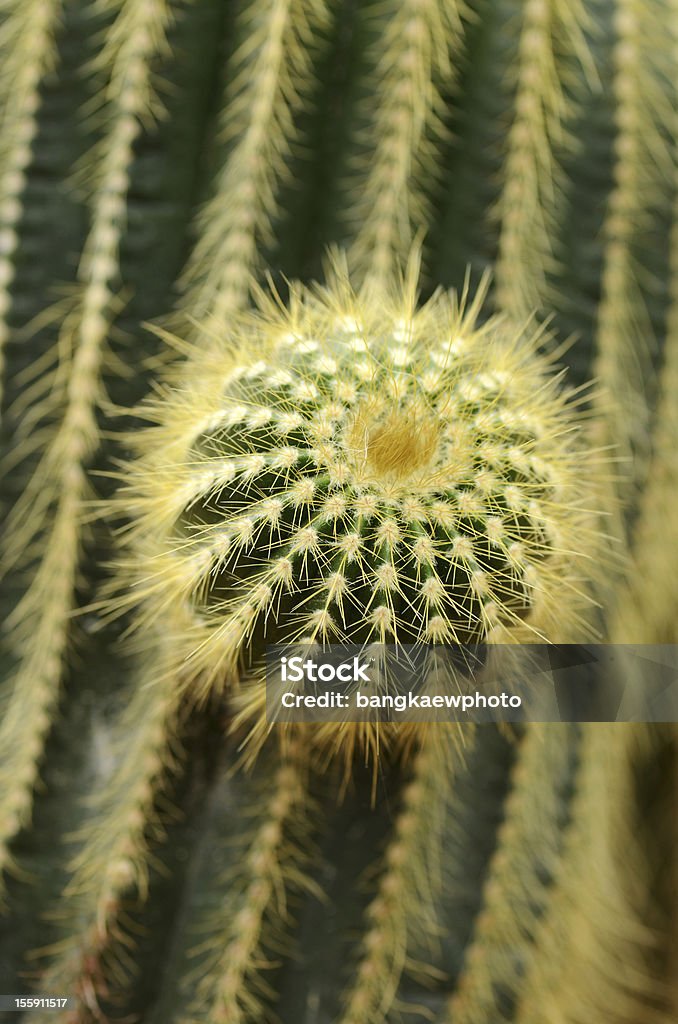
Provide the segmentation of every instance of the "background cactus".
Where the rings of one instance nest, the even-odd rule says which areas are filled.
[[[675,199],[678,13],[672,0],[314,3],[311,0],[0,0],[0,344],[8,365],[3,375],[7,480],[12,504],[4,539],[6,640],[0,723],[0,991],[36,990],[76,996],[79,1009],[66,1015],[25,1014],[25,1020],[88,1020],[137,1014],[145,1021],[258,1021],[273,1010],[285,1021],[671,1020],[671,836],[666,813],[676,775],[672,732],[630,726],[534,726],[519,735],[435,728],[379,755],[377,781],[363,757],[309,756],[308,745],[266,742],[250,771],[242,770],[243,722],[252,721],[248,700],[231,699],[224,669],[249,637],[246,623],[226,650],[213,620],[229,613],[231,578],[260,572],[262,549],[309,526],[296,510],[276,523],[252,521],[258,473],[272,448],[263,409],[291,416],[341,366],[340,383],[351,384],[361,364],[348,317],[367,330],[368,356],[381,364],[414,355],[407,400],[458,403],[457,431],[472,423],[483,455],[462,468],[453,498],[458,553],[442,559],[447,623],[482,637],[491,625],[583,631],[582,614],[601,637],[635,642],[675,641]],[[347,391],[325,444],[355,447],[354,472],[390,481],[415,464],[377,374],[369,420]],[[429,523],[449,491],[434,501],[407,493],[403,607],[424,607],[408,588],[424,575],[433,593],[441,559],[432,567],[414,500],[424,500]],[[230,366],[281,369],[280,333],[303,334],[293,345],[289,380],[272,390],[235,378],[223,393]],[[576,592],[612,536],[621,555],[597,590],[600,612],[581,612]],[[419,309],[411,276],[397,295],[398,272],[417,237],[424,237]],[[345,483],[322,499],[339,547],[353,532],[342,527]],[[328,423],[292,424],[286,448],[316,449]],[[280,293],[259,315],[245,312],[267,269]],[[348,248],[348,268],[327,282],[322,260],[330,242]],[[362,625],[360,594],[332,618],[348,634]],[[142,414],[160,425],[144,432],[132,410],[153,380],[161,382]],[[471,295],[466,316],[437,292],[438,284]],[[531,549],[524,558],[540,586],[517,575],[514,543]],[[250,404],[250,419],[218,429],[237,402]],[[459,504],[482,490],[486,513]],[[473,581],[482,571],[497,614]],[[292,608],[267,618],[292,629]],[[236,480],[214,477],[237,457]],[[106,522],[95,494],[116,511]]]

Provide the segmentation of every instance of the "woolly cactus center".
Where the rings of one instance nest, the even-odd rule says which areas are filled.
[[[440,431],[439,423],[417,403],[383,412],[368,403],[358,411],[351,423],[346,438],[346,448],[353,454],[357,464],[358,474],[367,480],[371,477],[377,480],[405,481],[424,470],[431,464],[437,454]]]

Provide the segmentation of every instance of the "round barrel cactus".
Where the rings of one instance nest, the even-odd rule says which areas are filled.
[[[497,318],[476,324],[484,289],[468,308],[440,293],[417,309],[414,281],[404,282],[399,294],[355,294],[340,266],[325,291],[292,290],[287,311],[262,296],[260,310],[230,320],[227,336],[190,357],[191,377],[165,390],[145,411],[156,427],[136,436],[140,456],[131,463],[120,491],[120,511],[138,509],[127,539],[128,555],[115,577],[122,609],[133,606],[132,625],[139,633],[165,626],[166,616],[174,615],[173,645],[189,691],[246,689],[238,703],[251,706],[254,729],[260,729],[264,699],[263,654],[265,644],[469,644],[568,640],[585,634],[580,616],[589,601],[601,528],[593,513],[595,456],[583,445],[572,397],[560,391],[547,356],[538,352],[540,333]],[[361,731],[360,742],[371,749],[379,732],[397,736],[407,730],[370,724]],[[332,726],[314,730],[316,740],[337,742]]]

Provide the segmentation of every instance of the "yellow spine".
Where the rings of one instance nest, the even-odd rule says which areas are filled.
[[[612,640],[620,643],[678,643],[675,610],[678,605],[678,565],[675,560],[678,549],[678,521],[675,504],[678,491],[678,357],[678,200],[674,204],[669,257],[669,301],[660,385],[652,442],[652,454],[645,487],[640,498],[639,514],[633,537],[633,560],[627,583],[620,600],[611,627]],[[672,4],[674,24],[678,16],[678,5]],[[674,137],[678,140],[678,120],[674,117]],[[674,167],[674,178],[678,186],[678,167]],[[674,45],[678,42],[674,33]]]
[[[631,753],[639,738],[636,725],[590,723],[582,725],[575,789],[560,862],[548,908],[535,935],[532,958],[514,1017],[516,1024],[572,1024],[582,1021],[604,1020],[613,1024],[642,1019],[657,992],[646,965],[651,935],[641,919],[643,908],[633,907],[634,879],[644,870],[629,826],[627,810],[632,801]],[[619,965],[624,963],[624,982],[620,984]]]
[[[252,272],[256,269],[259,244],[270,240],[272,221],[277,211],[277,191],[295,134],[294,117],[302,102],[303,84],[310,71],[310,49],[315,31],[328,19],[324,0],[252,0],[241,16],[240,30],[245,38],[234,58],[235,65],[222,112],[222,137],[232,148],[216,179],[214,193],[198,219],[199,236],[184,276],[188,291],[184,310],[195,317],[213,316],[218,323],[231,312],[244,306],[248,299]]]
[[[4,19],[0,32],[0,124],[2,128],[0,139],[0,404],[4,394],[5,348],[10,336],[7,318],[11,305],[11,289],[15,272],[13,260],[18,246],[18,226],[23,213],[22,195],[26,186],[26,171],[31,159],[31,150],[37,131],[37,115],[40,104],[40,86],[45,75],[56,64],[55,35],[62,9],[61,0],[11,0],[0,5],[0,14]]]
[[[499,830],[496,850],[490,863],[483,893],[483,906],[476,920],[472,939],[465,955],[463,971],[447,1008],[446,1020],[458,1024],[494,1024],[501,1012],[497,993],[516,995],[523,979],[516,967],[530,951],[534,931],[548,901],[549,887],[543,876],[554,872],[557,862],[562,825],[560,818],[562,799],[560,794],[566,775],[570,746],[564,725],[532,723],[528,726],[518,748],[503,822]]]
[[[144,898],[148,887],[148,833],[163,831],[153,812],[159,782],[173,762],[171,739],[177,732],[178,703],[174,681],[174,661],[168,651],[166,662],[159,662],[156,652],[142,685],[136,686],[119,724],[115,747],[117,764],[110,779],[98,783],[96,812],[77,837],[81,847],[70,865],[72,876],[61,897],[60,916],[65,919],[64,936],[56,945],[32,954],[40,961],[49,956],[41,981],[45,991],[64,991],[79,1001],[75,1019],[70,1010],[57,1014],[36,1010],[29,1017],[30,1024],[46,1024],[48,1018],[57,1024],[73,1024],[73,1020],[86,1021],[99,1014],[98,1000],[101,986],[118,972],[124,973],[127,967],[124,945],[112,953],[109,947],[110,939],[121,934],[119,915],[122,895],[133,892]]]
[[[165,0],[127,0],[110,30],[99,63],[110,72],[106,111],[108,126],[95,161],[94,174],[96,183],[91,200],[91,226],[79,268],[80,283],[76,307],[64,321],[58,342],[61,355],[60,373],[65,376],[63,404],[54,436],[12,514],[4,540],[7,565],[17,562],[26,552],[40,563],[27,592],[9,621],[20,660],[14,678],[9,680],[10,696],[0,732],[0,870],[8,864],[7,842],[30,817],[33,786],[47,731],[59,694],[80,561],[83,504],[89,495],[86,465],[100,441],[96,415],[102,398],[101,371],[119,276],[118,250],[122,234],[134,141],[154,106],[149,71],[155,57],[163,51],[170,9]]]
[[[515,114],[508,136],[503,175],[504,183],[499,205],[501,225],[496,273],[496,298],[498,307],[518,319],[523,319],[544,303],[547,289],[547,273],[556,266],[552,240],[561,198],[562,173],[558,165],[556,151],[572,141],[567,137],[565,126],[572,113],[563,88],[568,60],[577,59],[586,67],[591,63],[584,34],[587,20],[584,5],[580,0],[524,0],[518,58]]]
[[[227,898],[206,924],[211,935],[203,946],[213,951],[201,969],[202,979],[197,983],[193,1011],[183,1024],[197,1024],[207,1020],[212,1024],[243,1024],[262,1015],[263,1007],[257,991],[259,970],[266,957],[266,934],[274,920],[284,926],[288,917],[287,896],[290,888],[308,887],[303,870],[303,852],[290,837],[290,824],[298,830],[306,812],[307,797],[303,752],[294,747],[275,770],[270,791],[242,864],[234,875],[225,880],[236,902]]]
[[[376,894],[367,908],[359,962],[355,967],[353,983],[346,994],[340,1024],[381,1024],[393,1009],[402,973],[413,966],[410,957],[413,932],[421,940],[430,941],[437,931],[436,906],[436,887],[440,885],[439,864],[441,830],[453,767],[444,728],[433,725],[428,728],[413,762],[411,778],[403,792],[401,810],[394,824],[390,841],[384,855],[383,867]]]
[[[415,233],[425,227],[428,211],[424,183],[435,167],[435,149],[428,135],[442,135],[440,80],[454,81],[456,72],[454,62],[462,46],[464,31],[462,18],[466,11],[465,5],[457,0],[406,0],[388,4],[389,23],[375,50],[376,67],[373,72],[371,107],[375,112],[370,135],[375,141],[364,183],[355,186],[358,199],[351,212],[352,221],[359,227],[352,249],[352,260],[377,286],[388,281],[410,248]],[[381,2],[377,7],[381,17],[385,5]]]
[[[624,460],[620,470],[625,480],[639,475],[628,466],[629,455],[644,452],[648,422],[645,382],[650,368],[648,357],[652,344],[652,329],[639,282],[642,275],[637,252],[639,237],[651,225],[653,204],[668,191],[672,172],[672,157],[664,125],[675,120],[671,100],[665,84],[672,76],[667,50],[669,16],[665,2],[647,3],[643,0],[618,0],[614,21],[616,32],[613,88],[616,130],[614,180],[604,227],[604,257],[601,300],[599,304],[594,375],[603,388],[599,402],[602,425],[601,442],[613,446],[614,456]]]

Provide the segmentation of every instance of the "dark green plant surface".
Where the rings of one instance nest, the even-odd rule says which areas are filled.
[[[118,488],[149,419],[171,420],[183,387],[200,396],[199,369],[227,348],[256,283],[269,277],[286,302],[291,281],[325,281],[327,247],[342,247],[365,302],[383,303],[416,243],[422,244],[421,303],[440,286],[477,295],[486,271],[493,273],[480,320],[500,312],[508,323],[548,322],[564,389],[596,381],[577,414],[600,485],[596,499],[606,569],[585,618],[603,641],[678,643],[678,289],[677,151],[678,7],[673,0],[413,0],[368,3],[328,0],[0,0],[0,324],[4,464],[0,764],[0,992],[72,996],[73,1012],[7,1014],[27,1024],[137,1019],[147,1024],[280,1020],[284,1024],[376,1024],[400,1020],[460,1024],[651,1024],[674,1020],[675,926],[675,729],[627,725],[532,725],[523,730],[427,728],[404,746],[337,756],[272,732],[253,765],[243,766],[241,703],[226,687],[192,680],[176,661],[177,606],[141,631],[149,611],[131,588],[122,617],[103,614],[100,596],[129,584],[127,528],[144,519]],[[156,414],[137,404],[155,386]],[[157,450],[147,464],[165,471]]]

